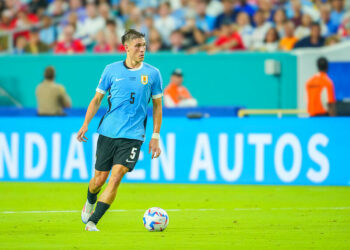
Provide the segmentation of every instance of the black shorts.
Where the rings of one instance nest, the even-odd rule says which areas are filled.
[[[139,157],[140,149],[143,142],[139,140],[130,139],[122,138],[111,138],[101,135],[99,135],[96,152],[96,158],[95,169],[99,171],[110,171],[112,167],[117,164],[123,165],[128,168],[130,173],[134,168],[136,163]]]

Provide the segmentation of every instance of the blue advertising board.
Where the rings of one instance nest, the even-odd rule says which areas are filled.
[[[174,117],[164,117],[161,131],[161,144],[162,153],[159,159],[151,160],[148,150],[149,138],[152,132],[152,122],[148,124],[146,141],[142,146],[139,160],[133,172],[127,174],[124,182],[173,183],[197,183],[307,185],[350,185],[350,118],[282,118],[244,118],[216,117],[197,119]],[[0,120],[0,181],[82,182],[86,182],[93,176],[96,145],[98,136],[95,132],[99,120],[95,119],[91,122],[87,136],[89,140],[85,143],[81,143],[76,140],[76,134],[83,121],[82,117],[49,118],[29,117],[12,118],[3,116]]]

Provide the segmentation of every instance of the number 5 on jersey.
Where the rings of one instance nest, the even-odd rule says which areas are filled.
[[[130,104],[134,104],[135,100],[135,96],[134,98],[135,92],[131,92],[130,99]]]
[[[136,154],[137,152],[137,148],[135,147],[133,147],[131,151],[130,158],[131,159],[135,159]]]

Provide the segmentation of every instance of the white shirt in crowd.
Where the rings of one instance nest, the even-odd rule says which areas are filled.
[[[168,45],[170,44],[170,40],[169,40],[171,32],[176,29],[176,22],[175,18],[169,15],[166,17],[158,17],[155,21],[155,28],[157,29],[161,36],[163,40],[163,42],[167,44]]]
[[[260,50],[260,49],[263,45],[264,40],[267,32],[270,27],[272,27],[272,24],[268,22],[265,22],[262,26],[258,27],[256,27],[253,31],[252,36],[251,38],[253,42],[252,43],[251,49],[256,50]]]

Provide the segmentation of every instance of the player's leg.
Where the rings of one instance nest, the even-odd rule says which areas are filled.
[[[81,215],[82,221],[86,224],[92,213],[97,199],[97,195],[103,185],[108,177],[110,170],[113,165],[113,161],[115,146],[115,140],[104,136],[100,135],[98,139],[97,146],[96,154],[95,173],[94,177],[90,180],[87,195],[87,200],[83,208]]]
[[[117,149],[114,155],[113,162],[113,166],[110,179],[106,188],[100,196],[96,206],[95,212],[91,216],[87,225],[87,230],[90,228],[97,230],[96,225],[97,223],[110,206],[114,200],[116,196],[118,187],[124,175],[129,171],[129,172],[133,170],[138,159],[142,142],[142,141],[127,139],[117,139]]]
[[[94,177],[90,180],[88,188],[87,196],[87,200],[84,205],[81,215],[82,220],[85,225],[92,214],[97,199],[97,195],[107,179],[110,171],[103,171],[95,170],[95,172]]]
[[[118,164],[112,167],[111,175],[106,188],[100,196],[96,206],[96,208],[94,212],[89,219],[85,229],[88,231],[99,231],[96,227],[96,225],[101,218],[105,213],[113,202],[116,196],[118,187],[121,181],[124,176],[129,170],[128,168],[122,165]]]
[[[122,165],[118,164],[112,168],[112,172],[106,188],[99,198],[99,201],[109,204],[112,204],[116,196],[118,187],[121,181],[124,176],[129,170],[128,168]]]

